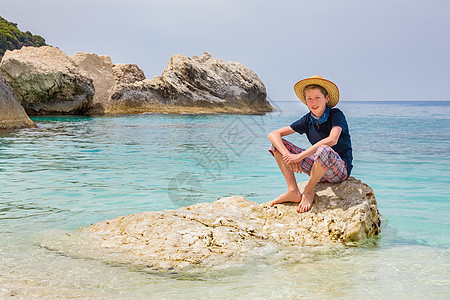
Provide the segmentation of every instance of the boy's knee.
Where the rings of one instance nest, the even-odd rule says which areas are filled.
[[[329,156],[332,150],[332,148],[328,146],[325,145],[320,145],[316,151],[316,154],[315,161],[320,160],[321,160],[322,164],[326,164],[326,163],[329,159],[330,156]]]
[[[330,146],[324,145],[322,145],[318,147],[316,151],[316,154],[320,155],[320,154],[324,153],[324,152],[328,154],[329,153],[333,150],[332,149]]]

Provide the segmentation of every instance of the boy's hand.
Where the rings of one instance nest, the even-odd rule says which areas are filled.
[[[298,173],[302,173],[301,163],[299,162],[297,163],[293,163],[288,165],[291,169],[294,172]]]
[[[300,154],[296,154],[288,153],[284,155],[283,155],[282,159],[289,167],[292,171],[298,173],[302,173],[301,164],[301,162],[303,159]]]
[[[282,158],[283,160],[287,165],[300,162],[304,159],[301,157],[301,153],[297,154],[287,153],[288,154],[284,154]]]

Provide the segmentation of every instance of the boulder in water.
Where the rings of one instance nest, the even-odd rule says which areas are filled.
[[[37,127],[35,123],[30,119],[23,108],[20,104],[12,89],[7,83],[5,79],[0,75],[0,129],[11,129],[30,128]]]
[[[0,64],[0,69],[3,75],[13,89],[18,99],[28,114],[33,115],[60,114],[83,114],[90,108],[94,94],[94,89],[92,80],[84,76],[79,72],[74,64],[65,53],[56,48],[48,46],[41,47],[24,47],[19,50],[7,51],[4,56]]]
[[[125,263],[149,266],[160,269],[180,268],[194,265],[211,266],[244,261],[250,257],[265,256],[268,252],[281,251],[294,248],[297,253],[310,246],[345,245],[361,242],[380,233],[380,216],[373,190],[367,185],[351,177],[340,184],[319,183],[312,208],[309,212],[300,214],[295,212],[295,205],[287,205],[279,204],[274,207],[252,202],[242,197],[231,197],[223,198],[211,203],[201,203],[173,210],[139,213],[96,223],[81,229],[71,235],[82,236],[83,250],[76,250],[77,255],[85,252],[87,256]]]
[[[118,112],[137,112],[198,113],[261,113],[272,111],[273,107],[269,104],[264,84],[253,71],[239,63],[220,60],[205,52],[201,57],[187,57],[183,55],[176,55],[172,56],[168,65],[161,75],[149,80],[143,80],[118,86],[111,97]]]

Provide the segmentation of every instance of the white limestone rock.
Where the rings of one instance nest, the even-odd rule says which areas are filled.
[[[375,197],[371,187],[352,177],[340,184],[318,183],[313,206],[309,212],[300,214],[295,212],[295,205],[286,205],[280,204],[273,207],[252,202],[242,197],[231,197],[223,198],[211,203],[201,203],[174,210],[139,213],[96,223],[70,234],[71,238],[79,240],[71,246],[47,246],[71,254],[117,262],[145,266],[157,269],[178,269],[194,265],[207,266],[219,266],[235,262],[240,263],[255,257],[269,257],[271,253],[293,251],[300,253],[311,246],[330,246],[354,244],[379,234],[380,230],[380,218]]]
[[[137,81],[145,80],[144,72],[135,64],[113,64],[110,57],[105,55],[99,55],[92,53],[84,52],[80,52],[70,57],[70,58],[80,72],[85,76],[92,79],[95,89],[95,93],[91,107],[86,113],[91,114],[124,113],[116,108],[116,103],[111,100],[111,96],[115,91],[117,87],[126,84],[131,84]]]
[[[274,110],[267,100],[265,86],[255,73],[238,62],[225,62],[210,55],[206,52],[200,57],[194,56],[190,58],[180,54],[172,56],[168,65],[161,75],[149,80],[137,81],[133,83],[118,86],[111,98],[117,105],[118,110],[126,110],[129,104],[133,110],[139,109],[146,112],[165,112],[210,113],[214,112],[233,113],[262,113]]]
[[[105,104],[108,100],[115,86],[116,82],[113,72],[113,65],[109,56],[103,55],[98,55],[86,52],[80,52],[70,56],[70,59],[74,64],[81,74],[91,79],[93,83],[95,91],[92,104],[88,113],[101,114],[105,113]]]
[[[92,80],[84,76],[79,72],[74,64],[65,53],[56,48],[48,46],[41,47],[24,47],[20,50],[6,51],[1,63],[0,64],[0,69],[3,75],[13,89],[18,99],[28,114],[42,115],[45,114],[83,114],[90,108],[94,94],[94,89]]]
[[[4,78],[0,74],[0,129],[9,129],[32,128],[37,127],[35,123],[30,119],[23,108],[20,104],[18,100],[13,91]]]
[[[112,69],[115,79],[117,85],[124,84],[132,84],[138,81],[141,81],[146,79],[144,72],[135,64],[125,63],[121,63],[119,64],[114,64]]]
[[[174,55],[161,75],[150,80],[146,79],[143,71],[136,64],[113,64],[108,56],[82,52],[69,57],[57,48],[45,46],[39,48],[25,47],[20,50],[7,51],[0,65],[0,69],[15,92],[19,101],[29,114],[114,114],[155,112],[171,113],[262,113],[274,110],[266,99],[267,94],[263,83],[254,72],[237,62],[226,62],[212,57],[206,52],[200,57],[195,56],[190,58],[183,55]]]

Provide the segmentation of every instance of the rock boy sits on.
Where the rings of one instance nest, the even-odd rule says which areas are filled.
[[[300,81],[295,84],[294,89],[296,94],[302,102],[306,104],[310,112],[290,125],[271,132],[268,137],[272,144],[269,150],[275,158],[287,184],[287,192],[269,203],[271,207],[278,203],[289,202],[298,202],[297,212],[305,212],[311,209],[315,192],[315,186],[319,181],[336,183],[344,181],[350,174],[352,167],[352,152],[351,141],[348,126],[344,115],[341,110],[333,107],[339,102],[339,91],[336,84],[317,75]],[[300,148],[282,138],[295,132],[306,135],[312,146],[306,149]],[[298,187],[294,173],[299,173],[303,172],[310,176],[309,180],[302,195]]]

